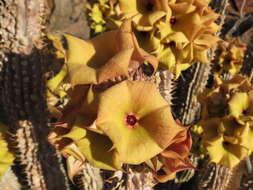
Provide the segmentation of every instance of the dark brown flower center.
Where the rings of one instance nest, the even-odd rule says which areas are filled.
[[[171,47],[175,48],[176,46],[176,45],[175,41],[171,41],[171,43],[170,41],[168,45]]]
[[[146,4],[146,10],[150,12],[153,11],[154,7],[153,3],[149,2]]]
[[[157,174],[160,176],[166,175],[166,172],[162,169],[161,169],[157,171]]]
[[[142,37],[148,37],[148,34],[150,33],[143,31],[141,31],[140,34]]]
[[[127,124],[131,126],[134,126],[138,121],[138,119],[133,115],[127,115],[126,120]]]
[[[230,143],[226,141],[224,141],[223,143],[223,147],[224,146],[226,147],[230,145]]]
[[[245,109],[244,111],[243,109],[243,114],[246,115],[250,114],[249,113],[249,111]]]
[[[175,17],[171,17],[170,20],[170,24],[172,25],[176,24],[177,21]]]

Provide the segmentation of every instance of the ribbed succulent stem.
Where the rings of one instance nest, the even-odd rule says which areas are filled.
[[[5,59],[2,60],[3,64],[3,69],[1,73],[1,88],[2,102],[9,127],[10,139],[10,147],[15,154],[16,159],[15,161],[14,170],[22,186],[21,189],[51,190],[56,189],[68,189],[68,184],[64,175],[60,161],[54,148],[47,142],[47,137],[49,132],[48,117],[45,94],[45,79],[44,74],[48,56],[45,51],[43,30],[45,26],[44,25],[46,1],[42,0],[30,1],[32,0],[21,0],[19,1],[12,0],[8,1],[2,1],[1,8],[1,16],[2,14],[0,33],[1,31],[1,50],[3,51]]]

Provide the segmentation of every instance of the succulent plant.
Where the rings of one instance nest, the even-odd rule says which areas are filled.
[[[227,10],[228,0],[127,0],[99,0],[81,1],[41,0],[29,1],[1,0],[0,5],[1,24],[0,35],[0,82],[2,107],[0,117],[8,127],[6,131],[0,123],[0,189],[14,189],[13,181],[18,181],[21,189],[122,189],[151,189],[157,183],[175,179],[168,183],[158,184],[161,189],[183,190],[186,185],[190,189],[238,189],[243,173],[243,159],[253,152],[252,144],[253,94],[251,82],[243,76],[233,75],[239,72],[252,77],[252,49],[250,42],[245,53],[246,45],[233,37],[237,36],[245,42],[252,41],[249,30],[252,14],[243,12],[245,7],[250,8],[250,1],[231,1],[230,5],[240,14]],[[192,127],[200,118],[200,105],[197,101],[197,95],[205,88],[209,88],[199,98],[202,105],[201,121]],[[220,76],[229,81],[222,80],[214,75],[216,67]],[[218,44],[217,42],[226,35],[232,37]],[[247,180],[241,188],[247,188],[252,184]],[[87,25],[84,10],[88,15],[90,28]],[[199,173],[200,179],[195,173],[195,167],[200,167]],[[248,173],[253,169],[247,161]],[[189,158],[194,158],[197,163],[192,164]],[[220,44],[220,52],[213,48]],[[212,164],[204,164],[208,157]],[[216,82],[213,87],[213,76]],[[198,184],[191,184],[193,180]],[[46,33],[51,31],[54,35]]]

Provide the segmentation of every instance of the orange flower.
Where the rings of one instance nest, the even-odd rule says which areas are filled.
[[[185,127],[185,129],[179,133],[177,135],[173,140],[173,143],[170,145],[162,152],[158,155],[158,159],[160,163],[160,168],[157,168],[154,172],[156,179],[160,182],[165,182],[174,178],[176,173],[177,172],[182,171],[188,169],[195,169],[195,168],[190,161],[188,157],[189,157],[190,151],[192,146],[192,142],[190,134],[187,127]],[[163,171],[162,174],[160,174],[161,170]]]

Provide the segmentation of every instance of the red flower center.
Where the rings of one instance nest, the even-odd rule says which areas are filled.
[[[172,25],[176,24],[176,20],[177,21],[175,17],[171,17],[170,20],[170,24]]]
[[[133,114],[129,115],[131,114],[127,115],[126,120],[127,124],[131,126],[134,126],[138,121],[138,120],[135,115],[131,115]]]

